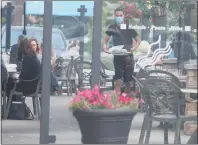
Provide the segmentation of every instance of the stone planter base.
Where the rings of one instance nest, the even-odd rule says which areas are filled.
[[[81,140],[83,144],[127,144],[132,121],[137,112],[137,110],[127,109],[114,109],[110,110],[104,109],[100,109],[102,110],[93,110],[89,111],[79,110],[73,112],[74,117],[77,119],[80,129],[82,137]]]

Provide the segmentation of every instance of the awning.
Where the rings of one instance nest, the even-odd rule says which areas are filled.
[[[53,15],[62,16],[80,16],[80,14],[81,13],[77,12],[78,7],[79,9],[81,5],[85,5],[85,8],[87,8],[87,13],[86,11],[85,16],[93,16],[94,1],[54,1],[53,4]],[[26,14],[39,15],[43,15],[44,13],[44,2],[42,1],[27,1],[26,4]]]

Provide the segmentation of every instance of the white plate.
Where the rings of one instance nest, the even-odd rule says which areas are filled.
[[[16,68],[18,66],[15,64],[6,64],[6,66],[5,64],[6,68]]]
[[[112,54],[113,55],[127,55],[132,53],[130,52],[123,52],[123,49],[124,45],[120,45],[118,46],[114,46],[110,48],[108,53]],[[113,52],[112,53],[112,51],[113,51]]]
[[[112,53],[108,52],[113,55],[117,55],[122,56],[131,54],[131,52],[125,53]]]

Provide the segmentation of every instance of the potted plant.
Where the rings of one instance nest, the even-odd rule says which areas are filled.
[[[69,105],[69,110],[73,111],[73,115],[76,119],[79,125],[80,130],[82,135],[81,140],[83,144],[127,144],[129,134],[131,126],[132,121],[138,110],[139,103],[138,99],[128,97],[125,93],[120,96],[116,96],[110,93],[101,93],[99,87],[95,86],[92,90],[86,90],[78,93],[72,100]]]

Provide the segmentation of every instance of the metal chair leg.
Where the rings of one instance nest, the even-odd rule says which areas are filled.
[[[148,122],[147,126],[148,124],[147,129],[144,145],[145,144],[149,144],[150,137],[152,125],[152,120],[149,119],[147,122]]]
[[[73,87],[72,80],[69,80],[69,93],[72,97],[73,90],[72,89]]]
[[[166,121],[164,124],[164,144],[168,144],[168,123]]]
[[[181,120],[178,120],[176,123],[175,133],[174,144],[180,144],[181,143],[180,136],[180,130],[181,124]]]
[[[5,110],[6,113],[4,115],[4,119],[7,119],[10,111],[12,100],[13,95],[13,91],[11,91],[7,102],[6,111]]]
[[[77,93],[76,89],[77,89],[76,85],[76,81],[74,80],[72,80],[72,93],[78,94]]]
[[[70,90],[69,89],[70,85],[69,84],[69,80],[67,78],[66,82],[67,92],[68,97],[70,94]]]
[[[146,130],[147,128],[147,119],[145,114],[144,118],[143,123],[141,130],[140,136],[138,144],[143,144]]]
[[[6,119],[6,115],[5,117],[6,111],[6,101],[7,103],[6,98],[7,100],[6,96],[6,92],[4,90],[3,95],[3,118]]]
[[[40,107],[42,104],[42,100],[43,99],[39,98]]]
[[[40,107],[41,109],[39,101],[39,98],[37,94],[35,98],[36,99],[35,103],[36,101],[36,108],[38,116],[38,119],[40,119],[41,113]]]
[[[36,102],[36,97],[34,95],[32,98],[33,107],[33,111],[34,115],[37,115]]]

